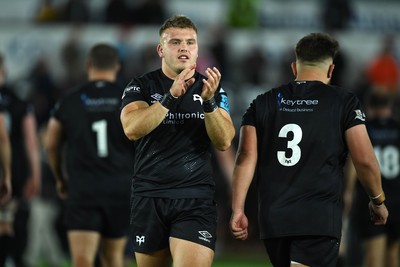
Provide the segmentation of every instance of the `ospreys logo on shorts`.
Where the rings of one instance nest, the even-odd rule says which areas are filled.
[[[136,244],[137,242],[139,246],[143,243],[145,242],[145,236],[138,236],[137,234],[136,239]]]
[[[207,231],[198,231],[198,233],[202,236],[197,237],[201,240],[205,241],[209,243],[211,242],[210,239],[211,237],[212,239],[212,235]]]

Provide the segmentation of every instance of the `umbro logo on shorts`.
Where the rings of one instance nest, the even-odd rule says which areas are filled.
[[[212,238],[212,235],[207,231],[198,231],[198,233],[202,236],[197,237],[200,239],[209,243],[212,242],[208,239]]]

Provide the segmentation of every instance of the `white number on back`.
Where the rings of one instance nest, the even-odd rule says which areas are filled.
[[[280,131],[279,133],[279,137],[286,138],[287,138],[289,132],[293,132],[293,139],[288,141],[287,144],[287,148],[293,151],[291,157],[286,157],[286,151],[277,151],[277,158],[280,164],[284,166],[292,166],[298,163],[301,157],[301,150],[299,146],[297,145],[301,142],[302,136],[302,130],[300,126],[296,124],[288,124],[284,126],[283,126]]]
[[[105,120],[101,120],[92,123],[92,130],[96,133],[97,147],[97,153],[99,157],[107,157],[108,155],[107,133],[107,121]]]
[[[378,159],[381,170],[382,175],[386,178],[389,179],[393,179],[397,177],[398,177],[400,170],[400,163],[399,152],[398,148],[392,145],[389,145],[384,147],[376,146],[374,147],[374,151],[377,158]]]

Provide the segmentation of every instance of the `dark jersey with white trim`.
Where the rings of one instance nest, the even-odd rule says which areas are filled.
[[[392,119],[384,119],[374,118],[366,122],[367,129],[374,149],[375,154],[379,162],[381,173],[383,190],[385,191],[386,199],[385,203],[390,211],[393,211],[398,216],[397,210],[400,210],[400,123]],[[364,200],[363,204],[366,206],[368,203],[368,198],[359,182],[357,182],[357,192],[356,196]]]
[[[255,174],[259,196],[259,212],[260,234],[262,239],[287,236],[314,235],[331,236],[341,238],[341,202],[343,179],[343,168],[348,152],[344,135],[346,130],[356,125],[365,123],[365,117],[358,99],[352,92],[317,81],[295,81],[260,95],[253,101],[243,117],[242,125],[250,125],[256,127],[258,151],[258,161]]]
[[[135,158],[133,190],[133,194],[142,196],[166,198],[210,198],[214,197],[215,183],[212,176],[211,156],[210,152],[211,142],[207,134],[204,119],[201,94],[203,85],[202,79],[207,78],[195,71],[195,83],[187,89],[186,93],[178,99],[176,104],[167,114],[162,123],[151,132],[135,142]],[[162,99],[163,95],[169,92],[173,82],[158,69],[132,80],[125,90],[122,102],[122,107],[134,101],[144,101],[151,105]],[[215,94],[215,99],[219,107],[229,111],[229,104],[228,97],[220,86]]]
[[[130,182],[133,170],[133,143],[125,135],[120,120],[120,100],[123,90],[123,86],[105,81],[91,81],[80,86],[64,97],[56,104],[53,116],[61,122],[66,142],[66,165],[69,181],[68,204],[91,205],[128,205],[130,194]]]
[[[19,97],[13,92],[12,88],[6,87],[0,88],[3,106],[5,110],[6,126],[9,136],[12,152],[11,165],[13,193],[13,196],[17,197],[22,197],[24,187],[30,171],[25,144],[24,140],[25,140],[23,128],[24,120],[27,115],[34,116],[34,110],[32,105]]]

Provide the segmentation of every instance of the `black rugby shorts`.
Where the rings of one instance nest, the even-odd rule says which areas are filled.
[[[135,196],[132,202],[131,213],[131,237],[135,252],[146,253],[164,249],[169,246],[169,238],[172,237],[190,241],[210,248],[215,250],[217,219],[217,211],[215,203],[212,199],[176,199],[154,198]]]
[[[82,230],[99,232],[104,238],[121,238],[129,235],[129,205],[123,206],[97,206],[91,207],[87,206],[71,205],[66,208],[65,219],[67,230]]]
[[[300,236],[296,237],[288,237],[265,239],[264,243],[271,262],[276,267],[289,267],[292,260],[293,261],[305,265],[315,267],[336,267],[338,257],[340,241],[334,237],[320,236]]]

